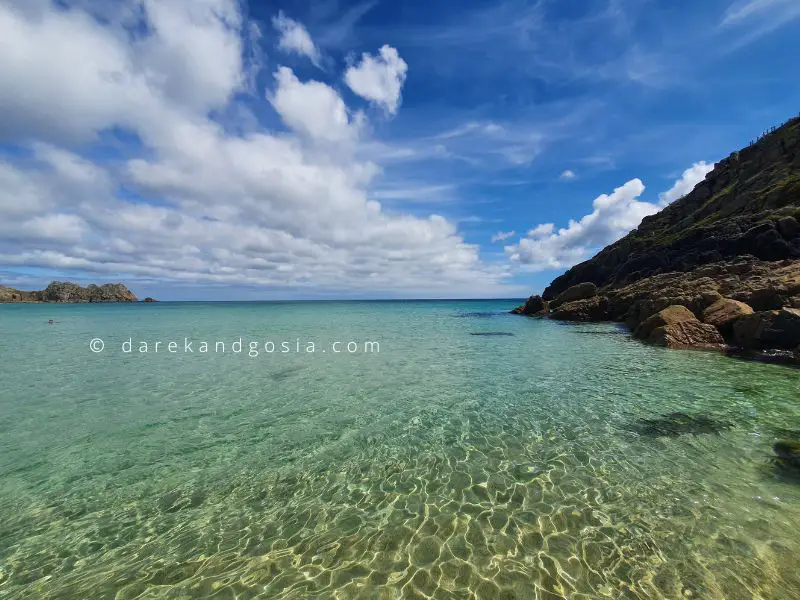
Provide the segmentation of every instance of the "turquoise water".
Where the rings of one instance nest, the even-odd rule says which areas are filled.
[[[772,464],[770,448],[781,429],[800,430],[800,370],[735,360],[711,353],[671,351],[640,345],[613,325],[571,325],[508,316],[512,301],[430,302],[99,305],[0,305],[0,598],[299,598],[713,598],[800,598],[800,479]],[[730,427],[718,434],[651,437],[635,424],[675,411],[705,416]],[[290,342],[290,352],[247,356],[247,341]],[[226,341],[226,352],[198,353],[201,341]],[[332,342],[356,341],[356,353],[333,353]],[[92,338],[104,339],[101,354],[89,350]],[[242,336],[245,351],[237,355],[229,345]],[[194,354],[184,352],[185,337],[192,339]],[[149,342],[149,353],[138,353],[140,340]],[[134,352],[121,351],[130,337]]]

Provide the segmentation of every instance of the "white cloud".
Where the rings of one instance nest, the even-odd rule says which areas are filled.
[[[772,13],[776,14],[779,19],[788,20],[792,19],[800,15],[800,7],[798,7],[796,0],[745,0],[736,2],[730,5],[723,16],[722,25],[724,26],[740,24],[754,18],[763,16]]]
[[[357,113],[352,119],[344,102],[335,90],[323,83],[314,81],[300,82],[291,69],[281,66],[275,76],[277,83],[277,89],[271,97],[272,104],[286,125],[298,132],[316,140],[324,140],[330,142],[342,142],[355,139],[364,117]]]
[[[691,192],[697,184],[704,180],[705,176],[714,168],[714,164],[707,164],[704,160],[693,165],[684,171],[682,175],[668,191],[660,194],[660,203],[663,207],[667,205]]]
[[[399,55],[395,48],[385,45],[379,50],[379,56],[375,57],[367,53],[363,53],[361,62],[348,68],[345,74],[345,81],[353,92],[371,102],[383,107],[386,112],[392,115],[396,113],[400,102],[402,89],[408,68],[407,64]]]
[[[612,194],[598,196],[593,203],[593,212],[583,217],[578,221],[571,220],[566,228],[547,234],[553,229],[551,224],[541,225],[533,229],[527,237],[521,239],[518,244],[505,247],[506,254],[514,261],[526,265],[533,270],[571,266],[586,257],[591,250],[602,247],[618,239],[638,225],[643,217],[659,211],[655,205],[637,200],[645,188],[640,179],[633,179],[615,190]]]
[[[555,225],[552,223],[544,223],[546,224],[541,224],[530,230],[527,235],[532,238],[542,238],[551,235],[555,229]]]
[[[567,170],[563,171],[560,176],[560,179],[565,181],[572,180],[576,178],[576,174],[571,170]]]
[[[657,213],[667,204],[689,192],[714,166],[700,161],[687,169],[668,191],[660,194],[660,202],[657,204],[639,200],[646,187],[640,179],[632,179],[611,193],[598,196],[593,202],[593,211],[578,220],[570,220],[567,227],[556,230],[553,223],[540,224],[533,228],[517,244],[505,246],[505,253],[512,261],[523,265],[526,270],[534,271],[568,268],[588,258],[597,251],[621,238],[638,226],[644,217]]]
[[[306,28],[301,24],[288,17],[281,11],[272,21],[273,26],[280,34],[280,38],[277,46],[286,53],[294,53],[308,57],[314,65],[319,67],[321,62],[321,55],[319,50],[312,39]]]
[[[514,230],[506,232],[498,232],[491,237],[491,243],[495,243],[499,241],[503,241],[512,237],[517,233]]]
[[[290,131],[267,130],[256,123],[243,134],[232,133],[207,115],[224,111],[235,115],[235,95],[246,87],[251,67],[246,40],[251,31],[235,0],[174,0],[168,2],[121,0],[100,20],[78,7],[63,11],[48,4],[2,3],[0,11],[0,141],[32,155],[0,161],[0,266],[91,272],[101,277],[307,289],[445,295],[502,293],[510,268],[481,261],[478,246],[466,243],[454,223],[436,214],[415,216],[386,211],[369,193],[381,170],[358,151],[367,133],[362,114],[350,110],[334,89],[320,82],[300,81],[289,68],[278,68],[268,99]],[[114,129],[137,141],[123,146],[123,158],[101,161],[90,142]],[[133,22],[144,37],[133,40],[129,34]],[[397,109],[397,98],[385,97],[386,105]]]

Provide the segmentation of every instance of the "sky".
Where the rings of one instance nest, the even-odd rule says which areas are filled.
[[[800,111],[800,3],[795,0],[582,0],[493,1],[409,0],[242,2],[234,0],[2,0],[0,14],[0,284],[36,290],[54,279],[82,282],[124,281],[139,295],[168,300],[234,300],[376,298],[521,297],[540,292],[556,276],[637,227],[641,221],[691,190],[723,158]]]

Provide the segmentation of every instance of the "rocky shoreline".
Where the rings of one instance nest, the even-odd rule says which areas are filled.
[[[625,323],[636,338],[652,344],[672,348],[703,348],[800,363],[800,260],[767,262],[748,255],[731,261],[709,264],[693,271],[682,273],[667,273],[651,276],[626,286],[600,288],[589,282],[572,286],[550,301],[532,295],[525,304],[513,310],[515,314],[573,322],[606,321]]]
[[[644,219],[638,228],[554,280],[540,296],[532,296],[512,313],[568,321],[609,321],[625,323],[639,340],[666,347],[716,349],[743,356],[800,364],[800,116],[760,138],[755,143],[719,162],[691,192],[654,215]]]
[[[99,285],[92,284],[83,287],[75,283],[52,281],[45,290],[35,291],[23,291],[8,287],[0,287],[0,303],[105,303],[138,302],[137,298],[133,292],[121,283],[110,283]],[[153,298],[146,298],[143,302],[155,302]]]

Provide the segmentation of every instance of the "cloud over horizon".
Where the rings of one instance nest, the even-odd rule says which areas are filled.
[[[727,0],[654,15],[644,5],[627,0],[588,2],[578,10],[560,3],[492,4],[469,0],[455,13],[445,0],[431,0],[403,9],[379,2],[260,3],[249,0],[6,0],[0,6],[0,272],[5,282],[56,278],[139,282],[153,295],[206,285],[229,297],[337,297],[523,296],[639,224],[641,218],[683,195],[713,167],[699,158],[723,157],[796,112],[800,90],[791,78],[800,4],[786,0]],[[647,181],[651,196],[637,189]]]
[[[440,292],[491,293],[502,289],[509,268],[481,262],[478,246],[466,243],[453,222],[435,213],[421,216],[386,211],[368,192],[381,167],[356,157],[356,149],[366,136],[362,109],[348,107],[336,89],[320,81],[302,80],[288,66],[273,69],[274,84],[259,102],[274,109],[286,130],[258,127],[236,135],[208,115],[237,107],[237,95],[246,92],[248,24],[235,0],[179,0],[141,5],[127,0],[103,20],[77,6],[65,11],[40,1],[34,9],[17,2],[0,6],[0,76],[6,84],[0,90],[0,142],[18,144],[28,159],[0,158],[0,265],[164,280],[325,289]],[[394,48],[382,46],[379,59],[368,56],[349,70],[352,87],[363,97],[396,112],[407,67]],[[102,160],[83,153],[85,146],[120,130],[140,141],[120,159]],[[299,23],[278,16],[282,47],[314,56]],[[125,35],[132,27],[149,33],[137,40]]]

